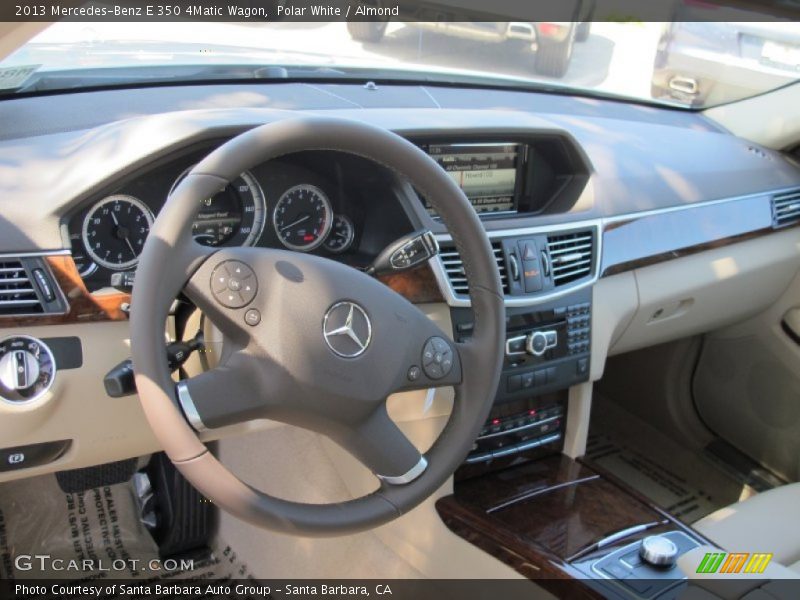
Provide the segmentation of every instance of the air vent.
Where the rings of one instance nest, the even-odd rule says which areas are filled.
[[[454,247],[441,248],[440,255],[446,273],[453,289],[457,295],[467,295],[469,291],[461,257]],[[508,283],[508,279],[503,257],[502,245],[500,241],[493,241],[492,246],[500,275],[504,294],[509,293]]]
[[[773,223],[774,227],[781,227],[795,222],[800,220],[800,188],[786,193],[775,195],[772,201],[772,205]]]
[[[592,271],[594,248],[594,237],[592,231],[581,231],[565,234],[551,235],[547,236],[547,252],[550,264],[552,279],[555,287],[559,287],[591,275]]]
[[[7,316],[37,314],[42,314],[44,310],[32,282],[29,277],[25,268],[19,259],[0,258],[0,316]]]

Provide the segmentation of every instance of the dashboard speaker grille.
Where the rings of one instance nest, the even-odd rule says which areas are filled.
[[[32,282],[22,262],[18,259],[2,258],[0,262],[0,316],[8,316],[34,314],[39,314],[45,312]]]
[[[455,247],[450,246],[441,248],[440,255],[444,268],[452,287],[455,293],[459,295],[467,295],[469,291],[465,274],[462,260]],[[500,275],[504,294],[509,293],[508,280],[505,263],[503,256],[502,243],[499,241],[492,241],[492,247]]]
[[[555,287],[559,287],[591,275],[594,257],[594,237],[592,231],[588,230],[564,234],[552,235],[547,236],[547,252],[551,268],[553,283]]]
[[[773,226],[780,227],[797,222],[800,218],[800,189],[776,195],[772,198],[772,204]]]

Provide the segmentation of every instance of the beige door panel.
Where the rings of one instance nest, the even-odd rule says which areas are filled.
[[[137,396],[110,398],[104,390],[103,379],[108,371],[130,355],[128,325],[124,322],[110,323],[88,323],[18,329],[0,329],[0,337],[24,334],[39,338],[75,336],[80,339],[83,352],[83,365],[77,369],[58,369],[52,389],[47,396],[29,405],[17,406],[0,401],[0,446],[9,447],[61,440],[72,440],[72,446],[66,454],[49,465],[0,474],[0,482],[59,470],[89,466],[147,454],[159,448],[145,419]]]

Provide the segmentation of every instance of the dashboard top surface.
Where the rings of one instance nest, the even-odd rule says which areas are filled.
[[[561,135],[573,142],[590,171],[589,183],[574,206],[566,213],[487,220],[486,230],[500,230],[611,217],[789,188],[800,184],[800,171],[781,154],[757,146],[722,131],[701,114],[612,101],[540,93],[391,85],[372,91],[358,85],[328,84],[269,84],[174,87],[105,91],[0,101],[0,120],[6,125],[0,139],[0,253],[63,248],[62,218],[103,189],[194,145],[223,139],[260,124],[311,113],[359,119],[412,138],[423,136],[491,137],[499,141],[511,136]],[[421,203],[417,208],[421,220],[436,231],[444,227],[428,218]]]

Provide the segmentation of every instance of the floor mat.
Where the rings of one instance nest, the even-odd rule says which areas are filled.
[[[0,579],[137,579],[144,583],[163,579],[216,579],[245,578],[250,575],[246,566],[240,563],[231,547],[222,546],[216,547],[208,560],[191,563],[157,563],[158,549],[151,536],[141,523],[133,488],[130,483],[117,484],[73,494],[62,492],[53,474],[0,484]],[[45,554],[47,559],[36,558]]]
[[[688,525],[720,508],[754,495],[757,490],[738,481],[723,470],[703,452],[695,452],[682,446],[656,429],[606,399],[598,398],[594,404],[586,455],[587,460],[610,472]]]

